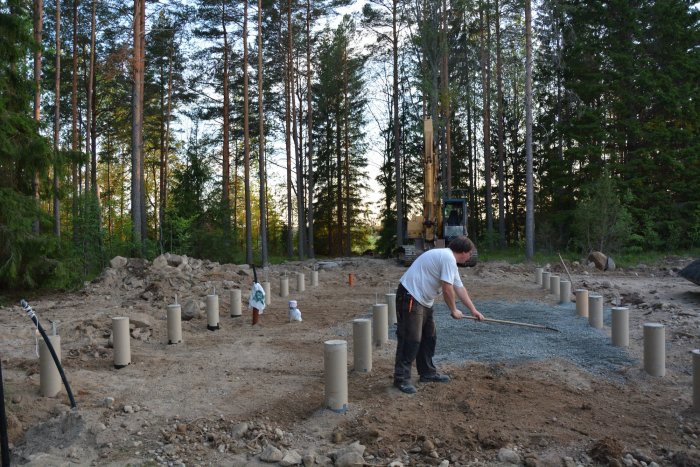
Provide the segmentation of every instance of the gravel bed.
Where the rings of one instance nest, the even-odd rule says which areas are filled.
[[[627,366],[637,364],[637,360],[629,355],[626,349],[612,346],[608,330],[589,327],[587,318],[577,316],[574,304],[552,306],[529,302],[477,301],[476,306],[487,318],[542,325],[554,328],[561,332],[495,323],[481,323],[471,320],[452,320],[445,304],[436,304],[434,308],[438,339],[434,361],[460,362],[473,361],[486,363],[519,362],[557,358],[568,360],[592,373],[610,375]],[[609,331],[611,321],[610,308],[605,308],[604,313],[604,325]]]

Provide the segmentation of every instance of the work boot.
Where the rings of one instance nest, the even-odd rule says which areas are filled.
[[[447,375],[436,373],[435,374],[429,375],[421,375],[419,379],[421,383],[425,383],[438,382],[445,383],[450,381],[450,377]]]
[[[405,382],[395,382],[394,385],[397,388],[402,392],[406,394],[415,394],[417,391],[415,387],[409,382],[403,383]]]

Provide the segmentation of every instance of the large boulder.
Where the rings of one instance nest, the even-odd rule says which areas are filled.
[[[127,258],[121,256],[117,256],[110,260],[110,267],[115,268],[113,269],[118,269],[122,268],[127,265],[128,261]]]
[[[614,271],[616,267],[614,260],[609,256],[607,256],[601,252],[597,251],[592,251],[587,258],[588,262],[594,263],[596,268],[600,270],[607,271]]]
[[[680,276],[696,284],[696,285],[700,285],[700,259],[693,261],[678,273]]]

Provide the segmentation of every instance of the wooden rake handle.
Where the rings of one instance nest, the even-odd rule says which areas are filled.
[[[526,323],[495,319],[485,318],[481,321],[500,324],[511,325],[533,328],[542,329],[556,332],[560,332],[559,330],[548,326],[535,324]],[[465,319],[469,319],[478,321],[477,317],[469,316],[465,316]]]

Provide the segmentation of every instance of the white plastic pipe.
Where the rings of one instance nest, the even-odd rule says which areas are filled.
[[[240,289],[233,289],[230,293],[231,306],[230,311],[230,317],[240,317],[242,314],[241,291]]]
[[[311,285],[312,287],[316,287],[319,285],[318,276],[318,272],[317,270],[313,270],[311,273]]]
[[[644,344],[644,366],[645,370],[649,375],[663,377],[665,374],[665,326],[659,323],[645,323],[643,328]]]
[[[289,294],[289,280],[287,276],[282,276],[284,277],[280,277],[280,297],[287,297]]]
[[[44,340],[40,338],[39,343],[40,377],[40,392],[43,397],[54,397],[60,392],[62,385],[62,380],[58,369],[55,363],[48,347]],[[61,360],[61,344],[59,335],[48,335],[48,337],[60,362]]]
[[[388,304],[373,304],[372,319],[372,324],[373,344],[378,347],[385,345],[388,341]]]
[[[347,411],[348,399],[347,366],[347,344],[345,340],[329,340],[324,342],[324,364],[325,386],[325,407],[336,412],[343,413]]]
[[[353,319],[353,351],[354,371],[367,373],[371,371],[372,367],[372,346],[371,337],[372,329],[370,319]]]
[[[571,282],[567,280],[560,280],[559,303],[562,304],[567,304],[571,302]]]
[[[599,294],[589,294],[589,303],[588,310],[589,314],[588,318],[589,324],[592,327],[599,329],[603,328],[603,296]]]
[[[388,324],[390,327],[396,325],[397,321],[396,312],[396,293],[387,293],[385,296],[388,309]]]
[[[588,317],[589,311],[589,294],[587,289],[578,289],[575,291],[576,301],[576,307],[577,315],[583,317]]]
[[[297,291],[300,292],[304,292],[305,290],[305,274],[300,272],[298,273],[297,274]]]
[[[535,282],[536,284],[541,286],[542,284],[542,278],[543,268],[536,268],[535,271]]]
[[[167,322],[168,344],[177,344],[182,342],[181,310],[181,305],[177,304],[171,304],[167,306]]]
[[[210,294],[206,296],[207,329],[213,331],[219,329],[219,306],[218,295],[214,294]]]
[[[131,363],[130,344],[130,336],[129,317],[113,317],[112,320],[113,344],[114,354],[114,367],[118,369],[125,367]]]

